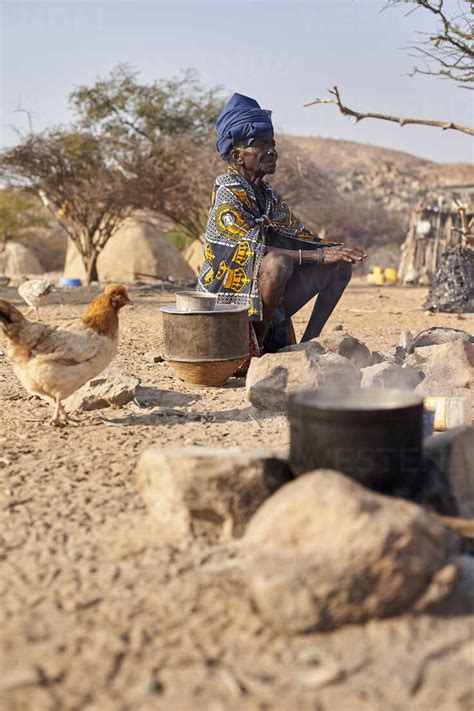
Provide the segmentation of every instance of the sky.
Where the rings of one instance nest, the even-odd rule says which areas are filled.
[[[398,125],[369,119],[355,125],[332,105],[303,108],[305,103],[316,97],[327,98],[327,88],[338,84],[344,104],[358,110],[456,121],[462,124],[474,124],[472,93],[438,78],[408,75],[415,62],[406,46],[434,26],[432,16],[420,9],[409,15],[403,7],[383,11],[384,0],[187,0],[0,0],[0,144],[4,147],[18,143],[18,132],[28,131],[28,115],[19,108],[30,112],[34,132],[73,120],[68,104],[69,93],[79,85],[89,85],[121,63],[132,65],[143,81],[177,77],[181,69],[194,68],[206,87],[222,86],[224,97],[236,91],[256,98],[264,108],[272,109],[276,130],[292,134],[349,140],[401,150],[438,162],[472,161],[474,139],[457,132],[424,127]],[[468,6],[467,0],[445,0],[448,8]]]

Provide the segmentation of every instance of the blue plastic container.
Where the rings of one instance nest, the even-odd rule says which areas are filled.
[[[71,278],[61,277],[59,281],[59,286],[66,287],[78,287],[82,286],[82,283],[81,279],[77,278]]]
[[[435,413],[431,410],[425,408],[423,412],[423,438],[431,437],[433,435],[434,427]]]

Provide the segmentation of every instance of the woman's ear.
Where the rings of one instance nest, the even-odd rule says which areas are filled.
[[[238,165],[242,164],[242,159],[241,152],[239,148],[233,148],[230,155],[231,161],[233,163]]]

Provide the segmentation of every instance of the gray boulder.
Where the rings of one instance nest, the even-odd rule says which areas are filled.
[[[458,340],[458,341],[436,345],[420,347],[415,348],[415,352],[406,359],[406,364],[424,372],[426,378],[417,386],[416,391],[423,395],[455,395],[458,388],[467,388],[472,387],[474,380],[474,343]]]
[[[353,361],[358,368],[364,368],[372,364],[372,356],[370,351],[365,344],[355,337],[347,333],[341,332],[320,336],[315,340],[326,350],[338,354]]]
[[[304,342],[284,347],[277,352],[282,353],[287,353],[306,352],[311,353],[315,355],[321,355],[326,352],[325,348],[319,343],[315,339],[310,341]]]
[[[464,330],[451,328],[436,327],[432,327],[419,332],[414,338],[413,343],[413,347],[416,348],[435,345],[441,345],[447,343],[452,343],[458,341],[468,342],[473,340],[473,336]]]
[[[265,355],[258,359],[252,359],[246,378],[246,388],[250,402],[257,408],[278,411],[285,410],[288,395],[298,390],[327,386],[348,387],[359,387],[362,372],[350,360],[334,353],[324,353],[319,355],[307,348],[302,350],[282,352]]]
[[[460,427],[455,429],[427,439],[424,445],[425,488],[424,495],[424,501],[442,514],[459,516],[466,518],[474,519],[474,429],[470,427]]]
[[[242,541],[248,554],[247,571],[252,596],[263,618],[278,629],[291,633],[331,629],[346,624],[396,615],[409,610],[421,611],[447,596],[454,587],[458,567],[450,558],[458,549],[458,538],[435,518],[413,503],[400,499],[383,496],[370,491],[336,471],[319,470],[299,478],[283,487],[263,504],[249,523]]]
[[[362,373],[361,388],[394,388],[408,390],[414,390],[420,382],[422,378],[422,374],[416,368],[409,366],[403,367],[394,363],[384,362],[362,369]]]
[[[396,356],[388,352],[382,351],[372,351],[371,365],[376,365],[380,363],[396,363]]]
[[[109,407],[121,407],[134,399],[140,382],[139,378],[131,374],[124,371],[116,365],[111,365],[98,376],[84,385],[70,397],[65,402],[68,411],[79,410],[87,411]]]
[[[223,449],[189,446],[190,447],[150,448],[141,455],[137,467],[137,481],[139,490],[151,515],[161,526],[161,536],[163,541],[179,544],[194,538],[213,543],[222,542],[241,535],[248,520],[265,499],[291,478],[287,462],[267,450],[245,450],[238,448]]]

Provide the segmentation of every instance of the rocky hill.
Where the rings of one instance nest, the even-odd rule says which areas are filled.
[[[436,198],[440,195],[448,199],[453,193],[464,199],[474,192],[474,166],[470,163],[436,163],[399,151],[354,142],[310,137],[281,136],[285,154],[293,150],[299,155],[304,154],[307,160],[328,176],[336,187],[340,195],[368,201],[384,206],[388,210],[402,216],[422,198]]]

